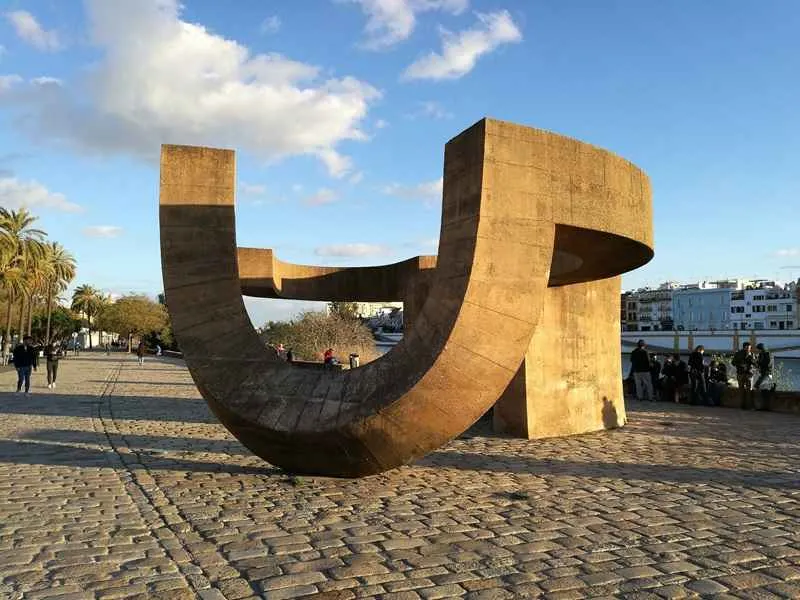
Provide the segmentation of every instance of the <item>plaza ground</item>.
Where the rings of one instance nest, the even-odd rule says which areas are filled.
[[[657,404],[629,406],[629,425],[617,431],[531,442],[492,436],[483,424],[418,463],[378,476],[356,481],[288,476],[252,455],[215,421],[181,363],[151,360],[139,368],[134,357],[85,354],[62,362],[58,389],[46,389],[43,368],[35,376],[32,396],[0,393],[0,598],[275,599],[301,597],[340,599],[357,597],[416,598],[622,597],[627,598],[800,598],[800,416]],[[13,390],[15,373],[0,373],[0,390]]]

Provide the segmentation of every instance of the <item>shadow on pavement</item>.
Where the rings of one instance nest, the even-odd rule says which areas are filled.
[[[454,451],[437,451],[416,462],[417,466],[444,467],[466,470],[504,472],[543,476],[566,476],[586,478],[605,478],[629,481],[636,480],[677,483],[720,484],[730,486],[763,487],[781,489],[800,489],[800,481],[795,474],[788,471],[747,471],[727,469],[635,463],[591,461],[586,462],[507,455],[460,452]]]

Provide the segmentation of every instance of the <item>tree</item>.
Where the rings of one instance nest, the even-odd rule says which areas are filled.
[[[328,314],[336,316],[346,319],[357,319],[358,303],[354,302],[328,302]]]
[[[51,330],[50,324],[54,299],[57,294],[65,289],[68,284],[75,276],[76,265],[74,257],[56,242],[46,243],[43,261],[43,277],[45,282],[47,323],[44,338],[46,343],[50,342]]]
[[[100,330],[115,332],[128,338],[136,335],[143,337],[154,332],[162,332],[168,323],[168,317],[164,306],[142,295],[130,295],[120,298],[116,302],[104,305],[97,315],[96,325]]]
[[[338,314],[327,314],[323,312],[305,312],[300,315],[298,319],[290,323],[280,322],[270,322],[263,327],[262,339],[271,344],[283,343],[287,348],[291,348],[295,358],[309,360],[320,360],[326,348],[333,348],[340,362],[346,363],[350,353],[359,353],[362,365],[377,358],[378,354],[371,331],[357,319],[350,317],[343,317]]]
[[[86,316],[89,333],[89,348],[92,349],[92,319],[104,305],[106,301],[103,295],[96,289],[89,285],[85,284],[77,287],[73,293],[71,308],[77,312],[82,313]]]
[[[49,326],[50,340],[64,340],[70,338],[72,333],[80,330],[82,321],[79,316],[69,309],[63,306],[55,305],[50,314]],[[38,314],[33,318],[32,335],[38,339],[48,339],[47,333],[48,323],[47,314]]]
[[[32,227],[37,219],[24,208],[18,211],[10,210],[0,207],[0,257],[3,261],[0,265],[3,275],[3,283],[8,299],[4,343],[10,342],[11,320],[11,306],[16,299],[20,301],[20,335],[24,322],[24,312],[26,296],[30,294],[32,282],[30,271],[35,263],[44,253],[44,240],[46,236],[45,231]]]

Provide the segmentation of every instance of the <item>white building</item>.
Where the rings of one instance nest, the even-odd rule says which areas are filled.
[[[749,330],[765,329],[780,330],[800,328],[798,320],[798,302],[795,294],[790,286],[782,286],[771,281],[758,281],[743,289],[734,291],[731,297],[730,308],[732,328]]]

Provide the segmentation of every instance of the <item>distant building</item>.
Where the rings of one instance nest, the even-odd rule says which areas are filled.
[[[730,288],[688,288],[674,291],[672,298],[674,329],[679,330],[722,330],[731,328],[731,296],[734,291]]]
[[[623,331],[707,330],[760,329],[782,330],[787,329],[800,329],[800,319],[797,314],[800,309],[800,287],[796,281],[785,286],[778,282],[766,280],[726,279],[683,284],[668,282],[662,284],[656,289],[646,288],[622,293],[620,318]]]
[[[779,330],[800,328],[798,320],[798,302],[797,297],[789,287],[783,287],[771,281],[759,281],[744,289],[733,292],[730,305],[732,329],[768,329]]]
[[[403,308],[403,302],[357,302],[356,315],[361,318],[367,319],[380,316],[387,316],[398,310]]]

